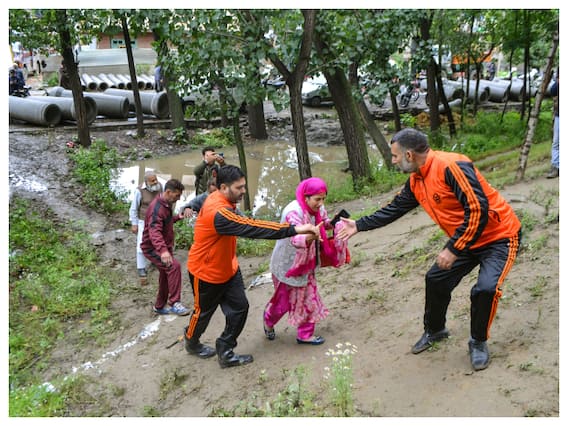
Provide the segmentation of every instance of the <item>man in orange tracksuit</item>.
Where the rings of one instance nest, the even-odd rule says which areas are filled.
[[[468,343],[471,363],[474,370],[482,370],[488,366],[490,357],[486,342],[489,337],[489,330],[502,293],[501,286],[517,255],[522,225],[511,207],[495,189],[491,187],[469,159],[465,155],[430,150],[426,135],[414,129],[404,129],[393,136],[391,143],[392,162],[410,176],[402,190],[390,204],[370,215],[361,218],[356,221],[343,219],[346,226],[338,234],[338,238],[345,239],[360,231],[367,231],[387,225],[420,205],[450,238],[437,258],[436,262],[426,274],[426,285],[424,326],[425,332],[412,348],[412,353],[417,354],[429,348],[435,342],[446,338],[450,335],[446,327],[446,314],[452,291],[467,274],[479,265],[480,269],[477,281],[471,290],[471,337]]]
[[[203,358],[208,358],[217,354],[219,363],[222,368],[242,365],[253,361],[252,355],[237,355],[233,351],[247,318],[249,305],[244,290],[244,285],[236,255],[237,236],[266,239],[279,239],[301,234],[313,233],[319,235],[319,228],[310,224],[291,226],[290,224],[256,220],[245,217],[235,207],[244,194],[246,181],[243,172],[237,166],[227,165],[219,169],[216,182],[218,190],[208,195],[197,217],[194,228],[194,241],[189,251],[187,265],[194,294],[194,309],[189,322],[189,326],[184,329],[185,347],[188,353]],[[213,314],[219,305],[226,318],[225,330],[216,340],[216,349],[200,343],[200,337],[205,331]]]

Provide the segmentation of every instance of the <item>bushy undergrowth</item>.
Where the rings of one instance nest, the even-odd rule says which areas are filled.
[[[104,141],[98,140],[93,142],[89,148],[80,147],[72,151],[70,155],[74,163],[72,174],[75,179],[83,185],[83,192],[81,197],[84,204],[96,211],[103,213],[109,213],[126,212],[128,207],[126,202],[127,194],[125,190],[120,190],[120,188],[113,190],[111,183],[117,176],[121,158],[116,149],[107,146]]]

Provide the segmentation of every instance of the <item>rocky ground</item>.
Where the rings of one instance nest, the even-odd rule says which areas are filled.
[[[332,360],[325,353],[337,344],[349,342],[359,349],[353,357],[353,391],[357,416],[389,417],[446,416],[484,417],[559,416],[559,223],[546,219],[559,214],[559,181],[536,178],[501,190],[517,211],[528,212],[537,220],[532,230],[525,231],[523,248],[507,280],[489,345],[493,360],[486,371],[472,372],[467,353],[469,330],[469,291],[476,273],[466,277],[454,293],[447,320],[452,337],[435,349],[414,356],[409,349],[422,332],[423,275],[445,242],[436,239],[437,229],[421,209],[382,229],[356,235],[350,242],[353,263],[340,269],[323,269],[318,272],[319,287],[330,314],[316,330],[328,340],[320,347],[297,346],[294,329],[283,319],[276,328],[277,339],[269,342],[262,332],[261,313],[272,292],[270,283],[247,288],[251,311],[236,351],[253,354],[256,362],[240,368],[221,370],[215,359],[201,360],[188,355],[181,344],[175,344],[189,317],[156,317],[150,312],[156,289],[157,272],[151,269],[147,286],[139,286],[135,272],[134,237],[124,226],[124,218],[103,216],[81,206],[76,200],[80,190],[70,178],[66,143],[73,136],[73,130],[40,130],[36,132],[9,132],[9,193],[31,198],[53,210],[62,221],[83,221],[105,266],[123,278],[116,284],[120,296],[113,302],[122,325],[108,346],[74,345],[72,335],[62,341],[54,353],[49,370],[43,373],[44,380],[79,373],[92,379],[88,388],[94,402],[76,415],[115,416],[142,416],[151,413],[163,416],[208,416],[250,401],[257,405],[275,400],[277,392],[286,388],[294,369],[302,364],[308,373],[308,385],[324,408],[322,412],[333,416],[324,375]],[[120,150],[150,150],[156,157],[181,152],[186,148],[161,140],[153,129],[142,142],[127,135],[127,130],[111,131],[93,131],[93,136],[102,137]],[[329,211],[344,207],[353,213],[388,202],[394,193],[328,207]],[[260,265],[267,263],[268,257],[239,259],[247,287],[257,277]],[[202,340],[211,345],[224,326],[222,312],[217,312]],[[193,301],[188,279],[184,274],[183,301],[191,307]],[[187,258],[187,247],[180,247],[175,254],[183,266]],[[547,164],[530,165],[545,173]],[[317,118],[307,128],[317,131]]]

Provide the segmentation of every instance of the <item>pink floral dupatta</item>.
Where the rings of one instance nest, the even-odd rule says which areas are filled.
[[[306,203],[305,198],[317,194],[327,194],[327,187],[325,182],[321,178],[313,177],[301,181],[296,190],[296,199],[302,210],[304,218],[308,219],[310,215],[315,217],[315,226],[323,221],[320,210],[314,212]],[[296,258],[294,262],[294,266],[286,273],[287,277],[299,276],[307,274],[315,269],[317,262],[316,256],[306,256],[299,252],[302,250],[297,250]],[[328,240],[325,225],[321,225],[320,230],[322,241],[320,247],[328,258],[335,259],[335,263],[338,262],[336,249],[333,244],[333,241]]]

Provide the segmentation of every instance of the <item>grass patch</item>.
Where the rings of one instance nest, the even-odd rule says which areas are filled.
[[[98,140],[93,142],[89,148],[80,147],[74,150],[70,151],[70,156],[74,163],[74,167],[72,171],[73,178],[83,186],[83,192],[81,195],[82,202],[88,207],[96,211],[103,213],[127,213],[128,209],[127,196],[127,191],[122,188],[112,189],[111,182],[118,177],[118,166],[122,160],[116,149],[108,147],[103,140]]]
[[[118,326],[117,320],[111,320],[110,306],[112,275],[99,266],[97,257],[87,235],[65,223],[59,223],[53,218],[52,213],[21,199],[14,197],[10,203],[9,258],[9,351],[10,390],[16,392],[19,388],[37,384],[38,373],[48,368],[51,351],[61,339],[70,337],[67,333],[72,324],[71,320],[87,318],[85,332],[81,337],[93,340],[104,340],[108,332]],[[14,415],[43,415],[43,408],[36,413],[14,411]],[[57,412],[56,408],[49,408],[50,412]]]

